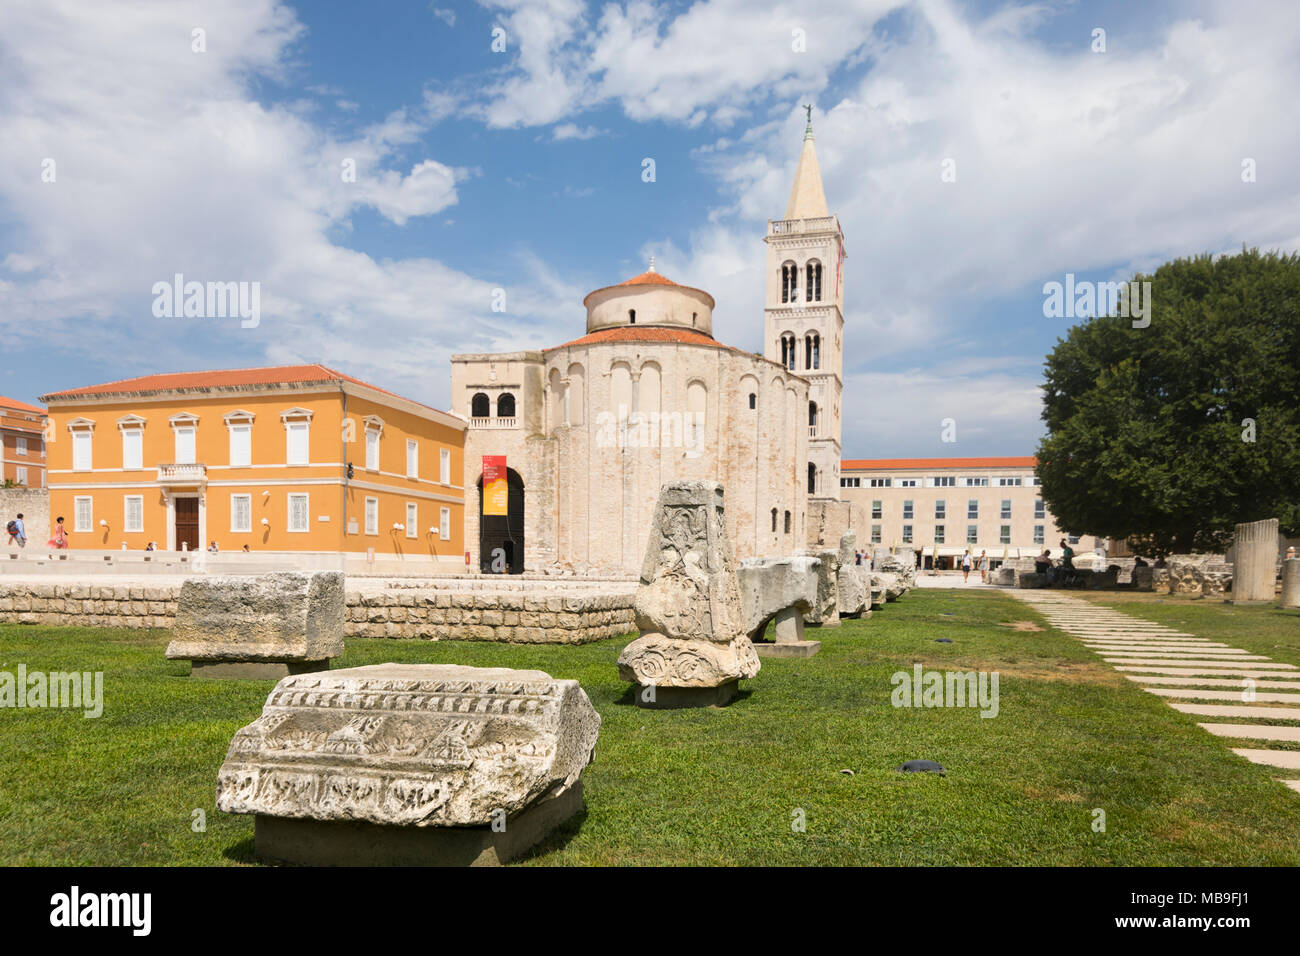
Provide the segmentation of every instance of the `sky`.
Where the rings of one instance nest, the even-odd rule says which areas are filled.
[[[783,216],[810,102],[826,196],[845,233],[844,457],[1029,455],[1040,437],[1042,360],[1075,319],[1044,317],[1045,282],[1122,280],[1178,256],[1300,246],[1300,20],[1293,0],[989,3],[952,0],[848,0],[583,3],[578,0],[367,2],[0,0],[0,394],[33,403],[46,392],[156,372],[320,362],[431,405],[448,408],[450,354],[550,347],[583,334],[585,293],[643,272],[652,254],[659,272],[715,296],[715,335],[726,344],[762,352],[765,222]],[[160,314],[155,285],[185,281],[258,283],[260,320]]]

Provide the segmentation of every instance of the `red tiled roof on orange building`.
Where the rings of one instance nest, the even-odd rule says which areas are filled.
[[[43,401],[176,391],[248,387],[262,385],[300,385],[336,383],[343,381],[362,386],[408,401],[413,401],[391,391],[316,363],[311,364],[155,374],[55,392],[42,396]]]
[[[0,396],[0,410],[9,409],[42,415],[46,415],[46,409],[10,398],[4,396]]]
[[[946,468],[1000,468],[1004,467],[1031,468],[1036,467],[1037,459],[1033,456],[1017,456],[1013,457],[928,458],[878,459],[846,459],[841,461],[841,471],[876,470],[937,469]]]
[[[573,346],[611,342],[643,342],[687,344],[708,346],[736,351],[733,347],[723,344],[707,334],[686,328],[663,326],[619,326],[590,333],[580,338],[544,351]]]

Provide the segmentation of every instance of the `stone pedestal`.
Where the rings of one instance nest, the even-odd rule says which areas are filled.
[[[635,684],[638,706],[716,706],[735,697],[735,689],[723,686],[756,675],[761,664],[746,631],[735,566],[727,536],[723,488],[713,481],[678,481],[662,486],[633,609],[641,636],[625,647],[618,660],[619,677]],[[656,693],[647,696],[643,690],[653,687]]]
[[[1300,558],[1292,558],[1283,562],[1282,588],[1280,606],[1284,608],[1300,608]]]
[[[185,580],[178,598],[173,637],[166,650],[166,658],[192,660],[192,676],[266,679],[328,668],[329,659],[342,654],[345,619],[344,573],[339,571],[320,572],[282,572],[260,575],[198,577]]]
[[[218,776],[217,807],[226,812],[256,815],[257,852],[268,858],[311,864],[375,863],[389,865],[498,863],[524,852],[581,808],[579,776],[593,755],[601,719],[575,680],[555,680],[543,672],[453,665],[382,664],[285,678],[276,685],[259,718],[236,733]]]
[[[821,642],[804,640],[804,615],[796,607],[786,607],[776,613],[772,620],[773,643],[759,642],[754,644],[755,649],[760,657],[811,657],[820,650]]]
[[[1277,519],[1267,519],[1260,521],[1237,524],[1235,528],[1234,561],[1232,588],[1232,600],[1234,604],[1262,603],[1274,601],[1277,572],[1279,523]]]

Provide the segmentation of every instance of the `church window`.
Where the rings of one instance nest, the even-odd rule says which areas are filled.
[[[505,392],[498,397],[497,408],[498,417],[505,418],[511,418],[515,417],[515,398],[512,393]]]
[[[809,418],[808,422],[810,429],[810,435],[815,434],[815,430],[818,423],[817,420],[817,406],[815,402],[809,402]]]
[[[815,464],[810,462],[808,465],[808,493],[811,495],[816,493],[816,468]]]
[[[756,409],[756,393],[749,393],[749,409]]]
[[[472,399],[471,408],[471,416],[474,418],[488,418],[491,414],[489,397],[484,393],[475,393]]]
[[[787,510],[784,513],[784,532],[787,534],[791,533],[792,528],[791,512]]]
[[[815,370],[820,368],[820,336],[815,333],[811,333],[805,337],[805,368],[808,370]]]
[[[777,531],[778,509],[774,508],[771,511],[771,529],[774,534]]]
[[[636,324],[636,313],[634,309],[629,309],[628,314],[629,320],[629,324]]]
[[[784,333],[781,338],[781,364],[791,371],[795,371],[797,348],[796,340],[793,333]]]
[[[782,303],[788,303],[796,301],[797,295],[798,266],[792,262],[787,262],[782,267]]]
[[[806,301],[821,301],[821,290],[822,268],[821,264],[814,260],[806,264]]]

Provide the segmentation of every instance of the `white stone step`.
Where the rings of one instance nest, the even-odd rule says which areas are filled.
[[[1169,706],[1181,712],[1199,716],[1233,718],[1255,718],[1271,720],[1283,720],[1300,721],[1300,708],[1259,706],[1248,704],[1228,705],[1169,702]]]
[[[1300,780],[1294,779],[1288,779],[1276,778],[1283,784],[1296,792],[1300,792]]]
[[[1147,692],[1164,697],[1197,700],[1215,700],[1239,702],[1244,704],[1249,702],[1243,700],[1244,689],[1230,690],[1182,688],[1146,687]],[[1279,703],[1300,705],[1300,693],[1283,693],[1254,690],[1254,701],[1262,703]]]
[[[1300,726],[1278,726],[1241,724],[1203,723],[1197,724],[1209,732],[1218,736],[1248,739],[1273,740],[1292,742],[1300,742]]]
[[[1195,677],[1199,675],[1248,677],[1255,678],[1274,678],[1280,675],[1275,671],[1260,670],[1248,667],[1227,669],[1218,667],[1206,668],[1190,665],[1186,662],[1175,662],[1177,666],[1159,665],[1137,665],[1131,664],[1118,665],[1114,668],[1119,671],[1182,677]]]
[[[1243,678],[1197,677],[1173,677],[1138,674],[1125,674],[1126,679],[1143,684],[1172,685],[1198,685],[1212,687],[1245,687]],[[1253,680],[1255,688],[1266,688],[1278,690],[1300,690],[1300,681]]]
[[[1232,661],[1188,658],[1184,659],[1164,657],[1119,657],[1114,659],[1106,658],[1110,662],[1130,665],[1139,664],[1148,664],[1166,666],[1175,662],[1180,666],[1191,666],[1216,668],[1240,666]],[[1254,659],[1242,662],[1254,670],[1284,671],[1297,670],[1293,665]]]
[[[1234,753],[1256,763],[1288,769],[1300,769],[1300,751],[1275,750],[1244,748],[1232,748]]]

